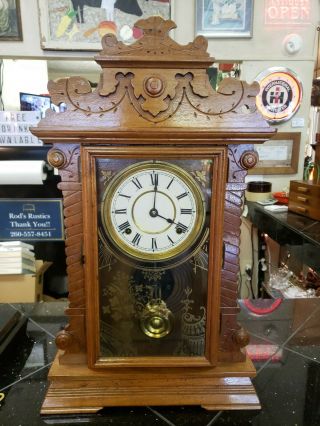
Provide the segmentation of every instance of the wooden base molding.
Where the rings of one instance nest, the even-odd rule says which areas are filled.
[[[260,409],[259,400],[250,379],[255,375],[255,370],[248,357],[245,362],[237,363],[219,363],[217,367],[201,369],[197,368],[183,369],[183,375],[180,368],[168,369],[159,369],[155,368],[145,369],[140,368],[124,369],[114,368],[102,371],[90,370],[84,365],[59,365],[58,354],[49,373],[50,386],[40,413],[45,414],[97,412],[104,407],[110,406],[185,405],[199,405],[208,410]],[[160,375],[158,370],[162,370]]]

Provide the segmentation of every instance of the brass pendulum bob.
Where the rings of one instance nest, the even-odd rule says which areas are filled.
[[[160,338],[165,336],[169,334],[172,329],[173,325],[173,315],[167,307],[165,302],[160,299],[154,299],[147,303],[147,304],[142,312],[140,320],[140,325],[143,332],[148,336],[152,338]]]

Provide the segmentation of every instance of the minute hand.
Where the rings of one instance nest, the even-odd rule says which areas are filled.
[[[157,187],[157,183],[156,181],[154,188],[154,198],[153,209],[155,210],[156,201]]]

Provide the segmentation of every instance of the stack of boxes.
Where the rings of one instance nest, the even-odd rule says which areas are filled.
[[[35,256],[33,251],[34,247],[23,242],[7,241],[9,242],[0,242],[0,303],[33,303],[42,300],[44,273],[53,262],[44,262],[41,260],[35,260]]]
[[[9,274],[32,274],[36,272],[35,261],[35,256],[33,251],[34,247],[32,245],[28,244],[18,241],[10,241],[8,242],[0,242],[0,275]]]

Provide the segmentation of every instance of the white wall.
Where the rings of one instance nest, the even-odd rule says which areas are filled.
[[[48,74],[49,80],[55,80],[70,75],[80,75],[84,78],[92,82],[96,83],[99,81],[101,69],[99,65],[94,61],[82,61],[76,60],[72,61],[48,60]]]
[[[47,62],[44,60],[15,60],[5,59],[3,62],[3,91],[2,96],[5,110],[20,110],[20,105],[19,92],[38,94],[44,94],[48,93],[47,86],[48,77],[47,66]]]
[[[266,0],[254,0],[253,33],[253,38],[209,39],[209,53],[219,61],[241,61],[241,79],[251,82],[262,71],[271,66],[282,66],[290,68],[297,73],[303,84],[304,95],[301,107],[296,116],[305,119],[305,125],[302,129],[293,129],[290,121],[277,126],[279,131],[302,131],[299,167],[298,173],[294,175],[276,176],[250,176],[249,180],[266,179],[273,182],[273,191],[283,190],[291,179],[298,179],[302,177],[304,146],[308,139],[309,114],[310,98],[313,70],[316,54],[316,29],[320,19],[320,0],[309,0],[311,9],[310,22],[304,22],[300,25],[278,25],[268,26],[264,24],[264,17]],[[0,42],[0,58],[22,58],[55,59],[55,66],[49,69],[51,79],[68,75],[81,74],[82,67],[75,62],[69,62],[77,59],[86,60],[93,58],[96,52],[46,51],[42,50],[40,44],[39,15],[38,11],[37,0],[21,0],[21,10],[23,33],[23,42]],[[178,26],[173,35],[178,43],[187,44],[196,36],[195,21],[196,0],[173,0],[173,16]],[[302,38],[302,47],[298,53],[291,55],[285,51],[283,43],[285,37],[294,32]],[[85,73],[93,82],[96,63],[91,68],[87,66]],[[39,68],[37,74],[41,80],[47,77],[47,73],[41,73]],[[64,59],[62,69],[59,70],[59,59]],[[6,85],[12,80],[8,79]],[[10,90],[6,86],[5,90]]]
[[[264,12],[265,0],[254,0],[253,35],[252,39],[240,38],[209,39],[209,51],[216,60],[239,60],[243,61],[252,60],[280,60],[291,59],[283,50],[282,42],[286,35],[296,32],[303,38],[303,45],[299,55],[299,60],[314,60],[315,30],[316,26],[320,19],[320,5],[318,0],[310,0],[311,12],[310,23],[306,23],[302,25],[294,25],[288,26],[280,25],[266,26],[264,23]],[[180,43],[186,43],[193,39],[196,34],[195,27],[195,16],[196,0],[175,0],[175,21],[177,25],[175,32],[175,39]]]

